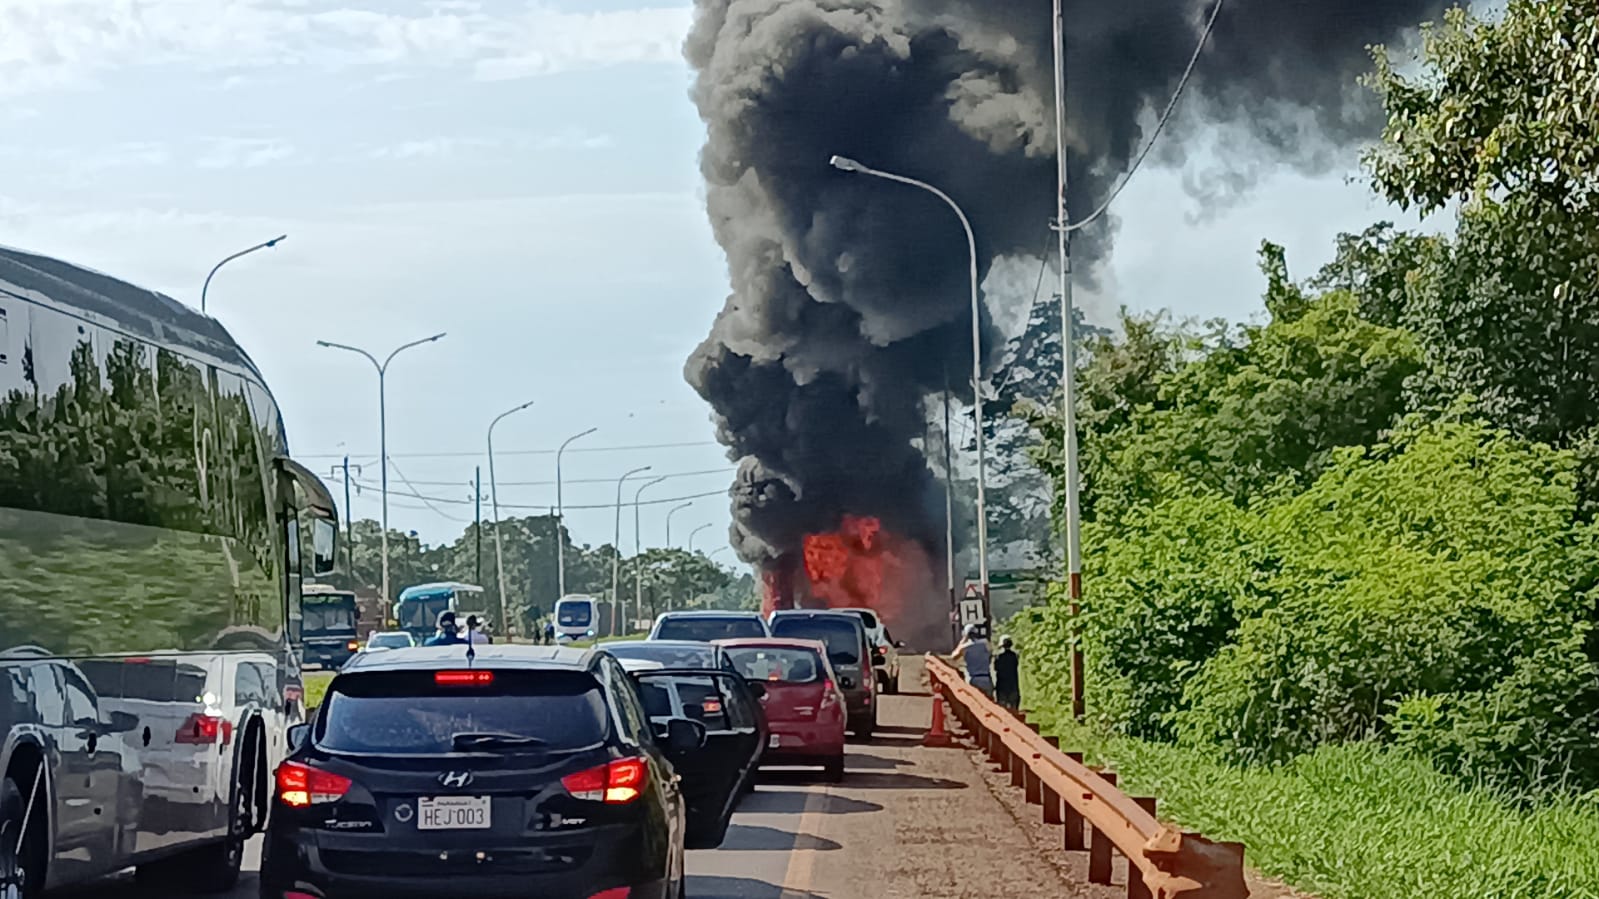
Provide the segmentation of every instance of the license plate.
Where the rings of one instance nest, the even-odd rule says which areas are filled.
[[[468,830],[487,829],[491,827],[490,798],[486,796],[452,796],[448,797],[421,797],[418,801],[418,812],[417,817],[419,830]]]
[[[782,742],[782,737],[778,734],[769,734],[768,747],[773,749],[779,748]]]

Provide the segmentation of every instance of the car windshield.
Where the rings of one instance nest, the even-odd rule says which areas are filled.
[[[706,617],[669,617],[661,622],[653,638],[657,640],[677,640],[703,642],[725,639],[764,637],[766,633],[759,619],[748,616]]]
[[[812,650],[797,648],[748,647],[727,649],[727,654],[742,677],[751,679],[794,684],[813,683],[820,679],[824,668],[819,654]]]
[[[605,649],[617,658],[654,661],[667,668],[716,668],[716,650],[710,646],[685,646],[646,642],[609,644]]]
[[[557,611],[557,623],[562,626],[577,627],[587,627],[592,621],[592,605],[587,603],[566,603],[561,605]]]
[[[369,641],[369,646],[377,648],[401,648],[413,646],[413,641],[409,634],[403,633],[386,633],[372,636]]]
[[[830,661],[839,665],[856,665],[860,663],[861,631],[859,624],[837,617],[819,617],[803,616],[787,617],[779,616],[772,621],[773,636],[821,641],[826,647]]]
[[[440,686],[431,670],[363,673],[339,676],[331,686],[325,713],[319,718],[318,746],[333,752],[412,755],[443,754],[458,750],[458,735],[493,734],[502,738],[500,750],[547,752],[591,747],[602,743],[608,732],[608,713],[600,686],[591,675],[579,672],[494,672],[492,683],[484,686]],[[533,738],[524,745],[515,746],[515,738]]]

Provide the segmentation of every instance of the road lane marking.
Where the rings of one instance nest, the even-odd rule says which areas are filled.
[[[822,839],[821,826],[825,818],[820,810],[827,805],[831,787],[820,784],[818,790],[806,792],[806,799],[795,830],[795,842],[782,881],[784,894],[793,891],[806,896],[810,895],[813,869]],[[802,846],[800,842],[808,837],[810,845]]]

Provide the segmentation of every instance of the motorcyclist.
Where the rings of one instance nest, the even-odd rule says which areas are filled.
[[[426,641],[423,646],[460,645],[467,641],[460,636],[455,613],[447,609],[437,616],[437,634]]]

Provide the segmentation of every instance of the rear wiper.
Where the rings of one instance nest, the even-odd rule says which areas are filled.
[[[492,749],[505,749],[546,746],[549,742],[538,737],[506,733],[488,732],[472,733],[456,733],[452,737],[453,748],[458,751],[466,751]]]

